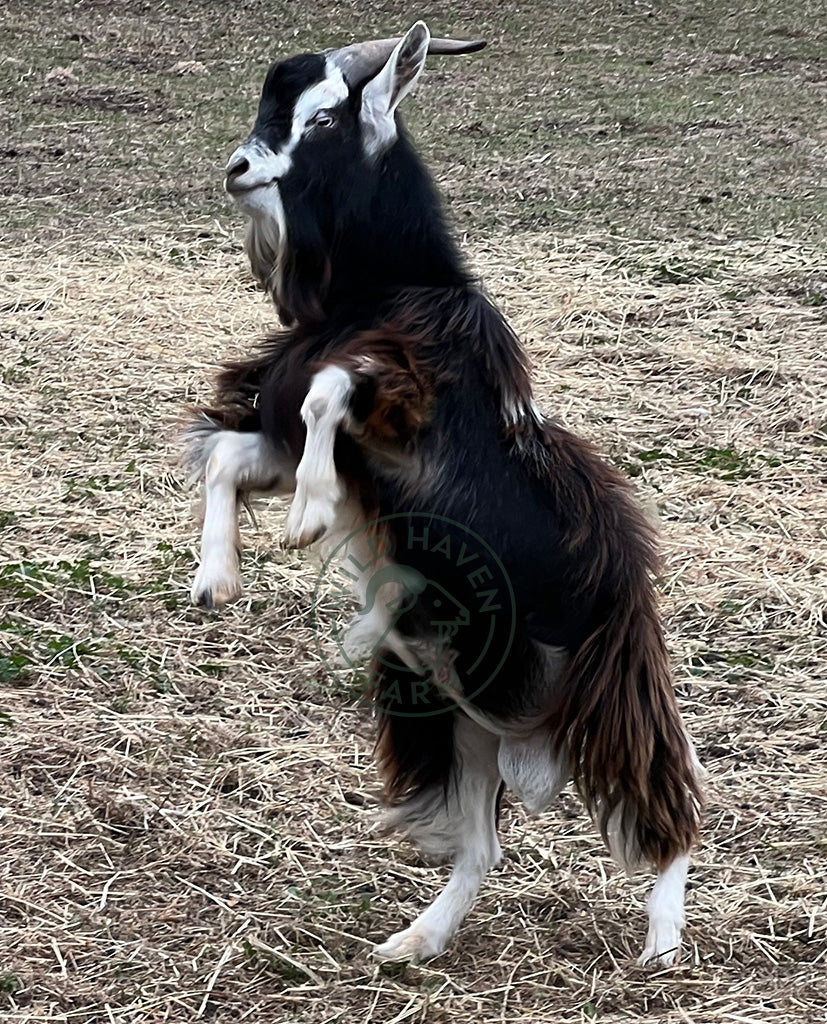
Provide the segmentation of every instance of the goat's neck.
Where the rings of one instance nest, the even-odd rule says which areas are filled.
[[[407,287],[454,287],[466,285],[469,279],[457,247],[445,223],[440,199],[427,170],[403,134],[377,168],[370,196],[365,198],[370,210],[361,210],[338,236],[332,255],[329,295],[335,300],[369,291],[384,293]]]

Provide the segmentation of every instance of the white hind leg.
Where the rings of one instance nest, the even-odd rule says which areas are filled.
[[[238,496],[253,490],[291,492],[294,479],[293,469],[284,457],[280,458],[262,433],[227,431],[207,418],[192,425],[186,433],[187,457],[195,478],[204,477],[204,514],[201,542],[201,560],[191,592],[192,603],[219,608],[239,595],[242,585],[239,570],[240,538],[238,524]]]
[[[649,927],[645,949],[638,960],[639,964],[654,963],[665,966],[673,964],[679,956],[682,930],[685,924],[684,911],[685,889],[690,858],[688,854],[676,857],[668,866],[659,872],[657,879],[648,899]]]
[[[423,960],[443,952],[475,901],[481,883],[488,870],[499,861],[501,853],[496,834],[496,800],[501,781],[497,767],[497,738],[463,716],[457,715],[455,727],[455,754],[454,773],[447,790],[427,791],[397,811],[397,821],[428,853],[452,853],[456,859],[447,885],[433,903],[407,928],[393,935],[374,950],[375,955],[388,960]]]

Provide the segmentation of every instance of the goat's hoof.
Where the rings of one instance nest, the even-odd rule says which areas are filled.
[[[678,961],[680,952],[679,948],[672,949],[659,953],[654,949],[647,947],[640,956],[637,961],[638,966],[651,967],[667,967],[675,965]]]
[[[296,534],[289,532],[285,532],[280,543],[280,547],[285,550],[296,549],[303,549],[308,547],[323,537],[326,531],[324,527],[320,527],[314,531],[307,531]]]
[[[639,966],[668,967],[677,963],[680,957],[681,931],[675,924],[670,924],[651,930],[647,938],[647,945],[637,961]]]
[[[372,955],[379,959],[392,962],[420,962],[436,956],[444,951],[446,942],[415,923],[408,928],[393,935],[385,942],[374,947]]]
[[[322,538],[328,531],[335,518],[335,509],[323,502],[317,501],[309,501],[305,503],[299,503],[295,500],[289,514],[281,544],[284,549],[305,548]]]
[[[219,609],[238,598],[242,591],[242,583],[240,577],[231,577],[208,579],[199,572],[191,590],[191,600],[194,605],[208,609]]]
[[[339,493],[317,495],[304,493],[298,489],[287,518],[282,544],[283,548],[305,548],[322,538],[331,528],[336,521],[337,503],[339,499]]]

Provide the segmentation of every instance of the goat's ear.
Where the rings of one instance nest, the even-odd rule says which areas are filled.
[[[419,21],[412,27],[395,48],[384,66],[375,77],[366,84],[363,90],[360,118],[362,124],[365,149],[369,156],[377,156],[389,146],[397,137],[394,115],[397,107],[401,101],[414,87],[424,67],[430,40],[430,34],[425,22]]]

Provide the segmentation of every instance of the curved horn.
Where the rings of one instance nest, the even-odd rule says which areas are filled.
[[[392,38],[355,43],[339,49],[327,51],[326,57],[340,69],[348,85],[352,87],[361,83],[374,75],[386,62],[395,48],[403,37]],[[431,38],[428,47],[428,54],[465,54],[480,51],[487,43],[483,40],[465,41],[446,38]]]

